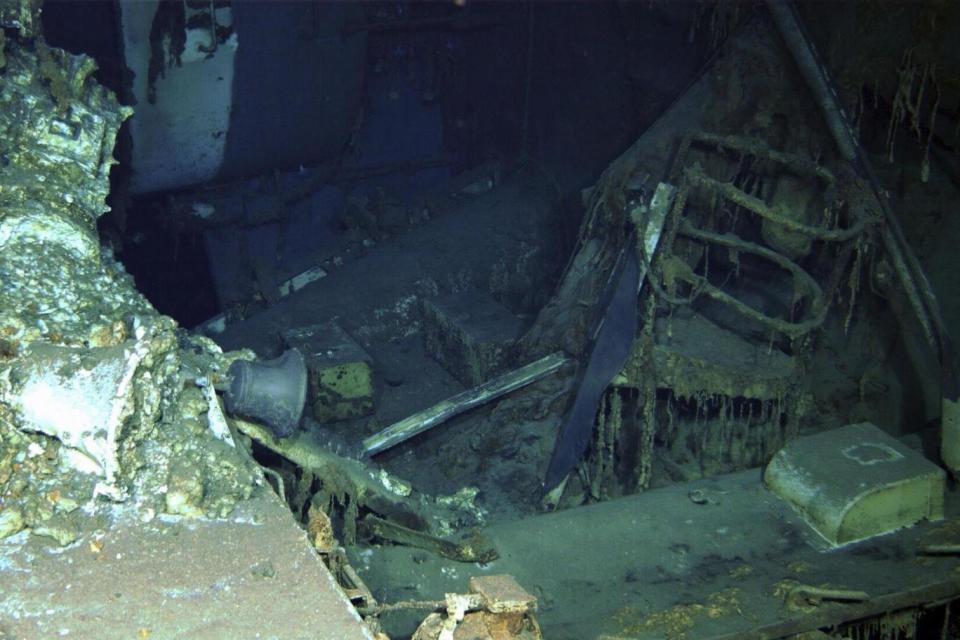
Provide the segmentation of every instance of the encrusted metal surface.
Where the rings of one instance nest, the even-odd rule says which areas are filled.
[[[99,243],[95,221],[105,211],[114,144],[121,122],[133,112],[92,79],[93,60],[49,47],[25,25],[14,38],[7,31],[0,68],[0,317],[0,541],[26,528],[42,537],[46,544],[69,545],[118,508],[117,501],[149,518],[162,511],[195,517],[225,517],[262,482],[262,474],[246,453],[225,436],[221,411],[192,381],[224,372],[232,360],[250,353],[225,354],[209,340],[181,332],[172,319],[160,315],[136,289],[132,279]],[[26,11],[40,5],[24,1],[15,6]],[[10,2],[0,4],[0,15],[5,21]]]
[[[330,640],[369,640],[373,638],[291,518],[290,513],[273,496],[265,495],[247,502],[228,519],[200,520],[162,516],[145,523],[135,511],[121,511],[103,528],[88,533],[67,549],[52,549],[22,534],[0,545],[0,636],[27,640],[37,638],[191,638],[196,640],[231,638],[268,638]]]

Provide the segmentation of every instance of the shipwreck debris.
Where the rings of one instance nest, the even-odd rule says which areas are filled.
[[[467,387],[477,386],[503,372],[510,358],[514,344],[521,333],[523,323],[490,295],[469,291],[443,297],[439,299],[423,301],[423,326],[426,351],[454,377]]]
[[[492,575],[470,578],[470,594],[447,594],[444,604],[445,612],[430,614],[413,635],[413,640],[542,640],[540,628],[533,614],[537,608],[537,599],[528,593],[509,575]]]
[[[449,559],[461,562],[486,564],[500,557],[496,550],[479,531],[472,532],[464,539],[458,542],[440,538],[393,523],[368,513],[360,522],[363,531],[370,537],[389,542],[423,549]]]
[[[309,403],[312,407],[315,419],[322,424],[366,416],[372,413],[375,406],[372,364],[371,357],[335,320],[324,323],[287,330],[283,334],[283,339],[290,347],[298,349],[304,354],[309,376]]]
[[[862,148],[855,131],[840,104],[828,70],[820,60],[792,4],[781,0],[767,0],[767,5],[779,32],[821,110],[834,141],[844,157],[866,181],[883,216],[880,232],[883,246],[889,256],[914,315],[923,328],[926,339],[939,360],[941,383],[941,456],[953,474],[960,473],[960,364],[936,296],[918,258],[908,243],[887,195],[879,183],[869,158]],[[891,125],[891,133],[902,105],[902,97],[898,90]],[[929,138],[922,169],[929,176]],[[939,97],[932,110],[933,118],[936,114]],[[893,142],[888,142],[891,155]],[[931,122],[930,135],[932,140],[933,127]]]
[[[623,252],[618,274],[607,283],[606,309],[594,331],[589,358],[581,373],[576,395],[556,441],[544,482],[544,490],[548,496],[562,482],[581,459],[590,441],[597,407],[606,388],[623,367],[629,357],[636,333],[638,293],[648,271],[649,259],[657,249],[666,219],[674,200],[675,188],[662,182],[650,199],[649,209],[646,202],[637,206],[631,215],[647,218],[631,233],[639,238],[628,243]],[[640,260],[638,253],[646,258]]]
[[[867,601],[870,597],[867,592],[859,590],[819,587],[797,583],[787,588],[784,599],[788,609],[803,611],[811,611],[824,602],[851,603],[857,603]]]
[[[810,525],[829,543],[834,546],[870,538],[926,520],[935,521],[943,519],[946,474],[942,469],[870,423],[862,423],[795,439],[777,453],[764,472],[764,481],[769,488],[799,511]]]
[[[564,354],[558,352],[544,357],[452,397],[400,421],[363,440],[363,451],[365,456],[370,457],[399,444],[444,422],[452,417],[547,377],[568,364],[569,360]]]
[[[428,540],[434,537],[433,531],[447,536],[460,529],[481,525],[484,520],[483,512],[473,504],[477,492],[461,492],[452,496],[431,497],[416,491],[406,482],[363,461],[341,456],[331,450],[316,431],[300,432],[288,438],[278,439],[267,427],[235,418],[235,427],[259,445],[295,464],[299,471],[288,479],[294,490],[288,493],[288,502],[295,514],[305,514],[307,530],[314,539],[330,539],[322,530],[335,513],[342,532],[338,537],[346,544],[354,544],[362,532],[393,540]],[[487,553],[486,547],[476,544],[472,551],[466,546],[450,553],[466,558],[472,553],[479,557]],[[365,523],[374,523],[382,532],[372,531]],[[322,510],[327,518],[326,522],[316,510]],[[443,549],[453,549],[457,545],[450,543]],[[392,530],[393,536],[380,534]]]
[[[306,398],[307,371],[303,355],[296,349],[290,349],[275,359],[263,362],[234,361],[228,371],[229,386],[225,394],[225,404],[229,412],[255,419],[267,424],[278,437],[287,437],[296,431],[301,419]]]
[[[105,211],[116,132],[132,111],[91,78],[96,66],[89,58],[55,49],[38,40],[29,46],[40,3],[23,1],[16,16],[4,12],[3,21],[16,20],[22,35],[5,43],[0,128],[17,142],[4,151],[4,169],[0,178],[0,456],[0,493],[3,497],[4,536],[25,528],[67,545],[89,526],[89,513],[110,513],[112,501],[123,500],[150,517],[169,508],[210,516],[224,516],[255,491],[261,477],[247,456],[216,433],[217,420],[201,390],[186,382],[225,368],[228,358],[213,344],[183,333],[172,320],[157,313],[97,237],[97,220]],[[185,464],[199,475],[168,501],[171,477],[185,479],[174,463]]]

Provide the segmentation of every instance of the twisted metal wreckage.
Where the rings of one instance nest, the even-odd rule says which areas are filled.
[[[263,493],[264,473],[252,459],[244,432],[269,443],[274,438],[259,426],[226,418],[210,381],[239,359],[254,359],[252,352],[223,353],[210,339],[184,331],[153,308],[97,236],[96,220],[106,212],[114,145],[120,124],[133,113],[90,76],[97,68],[92,59],[47,46],[40,34],[41,1],[25,0],[0,3],[0,98],[2,102],[3,168],[0,178],[0,459],[0,539],[47,539],[64,548],[90,536],[90,549],[99,555],[107,539],[120,549],[125,527],[145,528],[165,517],[225,518]],[[307,450],[302,458],[285,448],[286,454],[324,479],[325,494],[352,514],[345,537],[351,540],[359,505],[422,529],[449,530],[451,521],[475,521],[469,499],[440,501],[416,493],[404,482],[322,450]],[[314,568],[300,576],[319,580],[318,592],[332,594],[313,615],[331,637],[372,637],[349,604],[352,598],[364,612],[379,613],[377,604],[317,522],[329,522],[325,515],[312,509],[309,531],[341,586],[330,583]],[[471,613],[506,620],[523,633],[536,631],[529,599],[507,580],[476,582],[470,595],[449,597],[454,625]],[[19,632],[46,634],[42,620],[33,626],[31,609],[17,604],[37,585],[30,579],[5,595],[4,619],[28,619]],[[278,609],[267,623],[279,633],[295,633],[303,617]],[[82,633],[95,633],[107,620],[83,622],[83,599],[71,617]],[[484,554],[449,542],[441,549],[473,561]],[[118,589],[130,577],[121,569],[113,586]],[[189,632],[190,613],[185,613],[179,630]],[[270,520],[269,509],[254,516],[257,523]],[[427,620],[441,632],[449,622]],[[112,620],[117,633],[130,621]],[[389,527],[367,516],[369,527]],[[160,544],[156,538],[134,544]],[[291,574],[304,559],[294,559]],[[222,533],[210,532],[219,545]],[[412,534],[399,526],[399,537]]]
[[[452,560],[486,564],[498,556],[490,541],[473,529],[484,521],[469,489],[441,499],[427,496],[362,459],[341,455],[303,432],[282,440],[258,423],[225,415],[215,391],[234,362],[255,360],[252,351],[226,353],[204,336],[184,331],[153,309],[97,236],[96,219],[105,212],[116,132],[132,111],[92,79],[93,61],[46,46],[39,31],[40,0],[0,2],[0,88],[3,164],[0,180],[0,539],[49,538],[65,548],[94,531],[92,551],[103,532],[171,517],[225,519],[267,494],[264,472],[274,477],[278,494],[304,520],[311,543],[368,626],[345,614],[321,620],[342,637],[372,637],[380,613],[403,607],[435,609],[415,638],[454,638],[474,628],[496,638],[539,638],[534,599],[506,576],[472,579],[470,594],[439,601],[380,605],[353,570],[332,531],[337,520],[345,545],[363,536],[424,548]],[[735,134],[737,103],[700,111],[700,129],[677,139],[669,116],[612,163],[584,198],[586,210],[578,242],[555,295],[517,346],[520,359],[532,363],[386,429],[362,443],[367,459],[453,416],[580,363],[571,405],[546,472],[545,499],[549,505],[607,498],[648,488],[658,459],[678,481],[764,464],[795,435],[810,402],[799,381],[813,339],[846,284],[850,314],[863,270],[881,248],[894,276],[883,281],[891,297],[903,296],[941,364],[943,385],[942,457],[952,472],[960,468],[958,385],[953,355],[935,298],[833,96],[825,75],[789,7],[771,0],[768,5],[781,35],[822,111],[836,151],[821,139],[816,160],[800,151],[810,140],[786,144],[770,114],[792,111],[770,98],[766,114],[749,113],[758,135]],[[776,284],[768,311],[746,304],[720,274],[741,273],[745,280],[760,277]],[[252,460],[252,441],[294,463],[303,473],[291,482]],[[724,329],[732,311],[768,348],[762,350]],[[864,601],[866,597],[806,588],[804,600]],[[669,171],[663,171],[666,148],[676,148]],[[470,535],[452,542],[450,535],[466,528]],[[759,90],[741,78],[746,93]]]

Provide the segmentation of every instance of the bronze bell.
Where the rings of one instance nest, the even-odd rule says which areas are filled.
[[[227,411],[261,422],[269,426],[277,437],[288,437],[297,430],[304,408],[306,396],[307,372],[303,356],[297,349],[290,349],[277,358],[268,361],[256,362],[238,360],[231,364],[228,373],[230,384],[224,396]]]

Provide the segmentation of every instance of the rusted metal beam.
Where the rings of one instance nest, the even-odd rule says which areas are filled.
[[[557,352],[456,395],[408,417],[363,440],[362,446],[364,456],[370,457],[395,446],[448,420],[454,416],[481,405],[542,379],[557,371],[570,361],[563,353]]]

